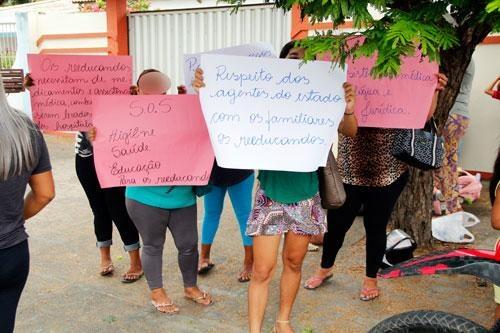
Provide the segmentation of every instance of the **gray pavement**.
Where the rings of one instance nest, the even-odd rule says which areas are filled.
[[[46,210],[26,224],[30,235],[31,269],[29,279],[18,310],[16,332],[224,332],[246,332],[246,285],[237,282],[236,276],[241,264],[242,248],[237,226],[228,202],[213,250],[213,258],[217,266],[208,277],[199,279],[200,285],[215,296],[216,303],[211,308],[203,308],[183,299],[182,284],[172,240],[168,238],[164,260],[164,277],[167,290],[182,310],[178,316],[160,315],[149,303],[147,286],[144,279],[128,286],[119,282],[119,275],[127,269],[128,260],[116,231],[114,239],[113,258],[118,272],[111,279],[98,276],[98,253],[95,247],[91,211],[74,172],[74,151],[71,138],[47,137],[52,158],[57,189],[57,198]],[[357,222],[348,235],[346,247],[340,253],[334,280],[317,291],[300,290],[294,311],[293,323],[298,332],[364,332],[383,319],[401,312],[418,309],[431,309],[457,313],[489,327],[494,309],[492,287],[478,287],[473,277],[457,276],[419,277],[381,282],[383,293],[380,299],[370,303],[363,303],[357,298],[364,271],[364,233],[361,223]],[[489,228],[489,207],[485,196],[471,210],[481,218],[482,223],[472,229],[481,247],[493,247],[497,235]],[[278,303],[278,278],[272,284],[264,332],[271,330]],[[310,253],[306,258],[303,271],[305,280],[319,264],[320,253]],[[199,204],[199,221],[203,210]]]

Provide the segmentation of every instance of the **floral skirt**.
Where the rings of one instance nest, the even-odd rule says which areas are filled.
[[[300,235],[319,235],[327,232],[327,226],[325,218],[325,211],[322,209],[320,196],[317,193],[313,198],[291,204],[284,204],[273,201],[271,198],[267,197],[262,189],[258,189],[255,198],[254,208],[247,224],[246,234],[249,236],[274,235],[280,235],[289,232]]]

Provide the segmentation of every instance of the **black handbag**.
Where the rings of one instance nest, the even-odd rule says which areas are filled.
[[[432,170],[439,169],[442,165],[445,151],[443,138],[437,134],[437,128],[434,119],[431,119],[426,125],[425,129],[398,129],[396,135],[392,151],[392,155],[401,161],[411,166],[424,170]]]

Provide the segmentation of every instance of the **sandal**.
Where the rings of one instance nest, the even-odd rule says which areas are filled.
[[[313,290],[318,288],[323,285],[326,281],[330,280],[333,276],[333,274],[330,274],[323,278],[316,276],[311,277],[309,280],[308,279],[304,285],[304,288],[309,290]]]
[[[365,301],[371,301],[379,297],[380,295],[380,290],[378,287],[370,288],[366,288],[366,287],[361,290],[360,299],[360,300]]]
[[[112,263],[105,267],[101,267],[101,270],[100,275],[103,276],[107,276],[111,275],[114,271],[114,266]]]
[[[287,320],[288,321],[283,321],[277,320],[276,319],[275,324],[273,328],[272,333],[278,333],[277,323],[278,324],[289,324],[291,323]]]
[[[252,276],[252,272],[250,271],[244,270],[239,273],[238,280],[241,283],[245,283],[250,281]]]
[[[179,313],[179,309],[175,306],[173,302],[167,303],[156,303],[155,301],[151,300],[152,305],[154,306],[157,311],[163,313],[163,314],[172,315],[177,314]],[[163,311],[162,309],[163,307]]]
[[[126,273],[122,275],[121,283],[133,283],[139,280],[143,277],[144,273],[142,271],[138,273]]]
[[[199,269],[198,270],[198,275],[205,275],[209,273],[215,265],[214,263],[210,262],[206,262],[201,264]]]
[[[213,299],[210,298],[210,302],[207,304],[201,302],[209,298],[210,296],[207,292],[203,291],[202,292],[202,296],[197,297],[193,297],[185,296],[186,299],[192,301],[197,304],[199,304],[205,306],[209,306],[213,304]]]

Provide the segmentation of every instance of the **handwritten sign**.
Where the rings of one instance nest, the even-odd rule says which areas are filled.
[[[328,152],[337,133],[338,126],[343,116],[345,105],[342,84],[346,78],[345,73],[338,69],[333,70],[328,62],[317,61],[303,64],[298,60],[258,58],[245,58],[234,56],[212,55],[203,55],[201,60],[206,86],[200,92],[202,107],[218,163],[221,167],[243,169],[278,170],[304,172],[314,171],[320,166],[325,166]]]
[[[29,54],[28,61],[31,75],[35,85],[30,90],[33,119],[42,130],[67,131],[84,131],[92,127],[92,96],[123,95],[128,95],[132,77],[132,62],[130,56],[107,56],[39,55]]]
[[[200,67],[201,54],[210,54],[233,55],[237,56],[260,57],[265,57],[276,58],[273,48],[273,46],[267,43],[256,43],[252,44],[247,44],[234,47],[224,48],[201,53],[190,54],[184,55],[184,64],[185,84],[190,94],[194,94],[195,92],[192,86],[192,83],[196,69]]]
[[[372,79],[369,72],[375,63],[375,57],[368,58],[364,57],[350,62],[347,74],[348,81],[356,87],[357,98],[355,111],[360,127],[395,128],[423,128],[425,124],[437,82],[438,65],[420,57],[407,57],[402,60],[401,73],[395,78]]]
[[[207,185],[214,160],[213,152],[201,110],[198,97],[193,95],[166,95],[164,96],[117,96],[97,97],[94,101],[94,116],[93,121],[97,130],[97,136],[94,143],[95,165],[101,187],[131,186],[140,185],[154,186],[163,185]]]

